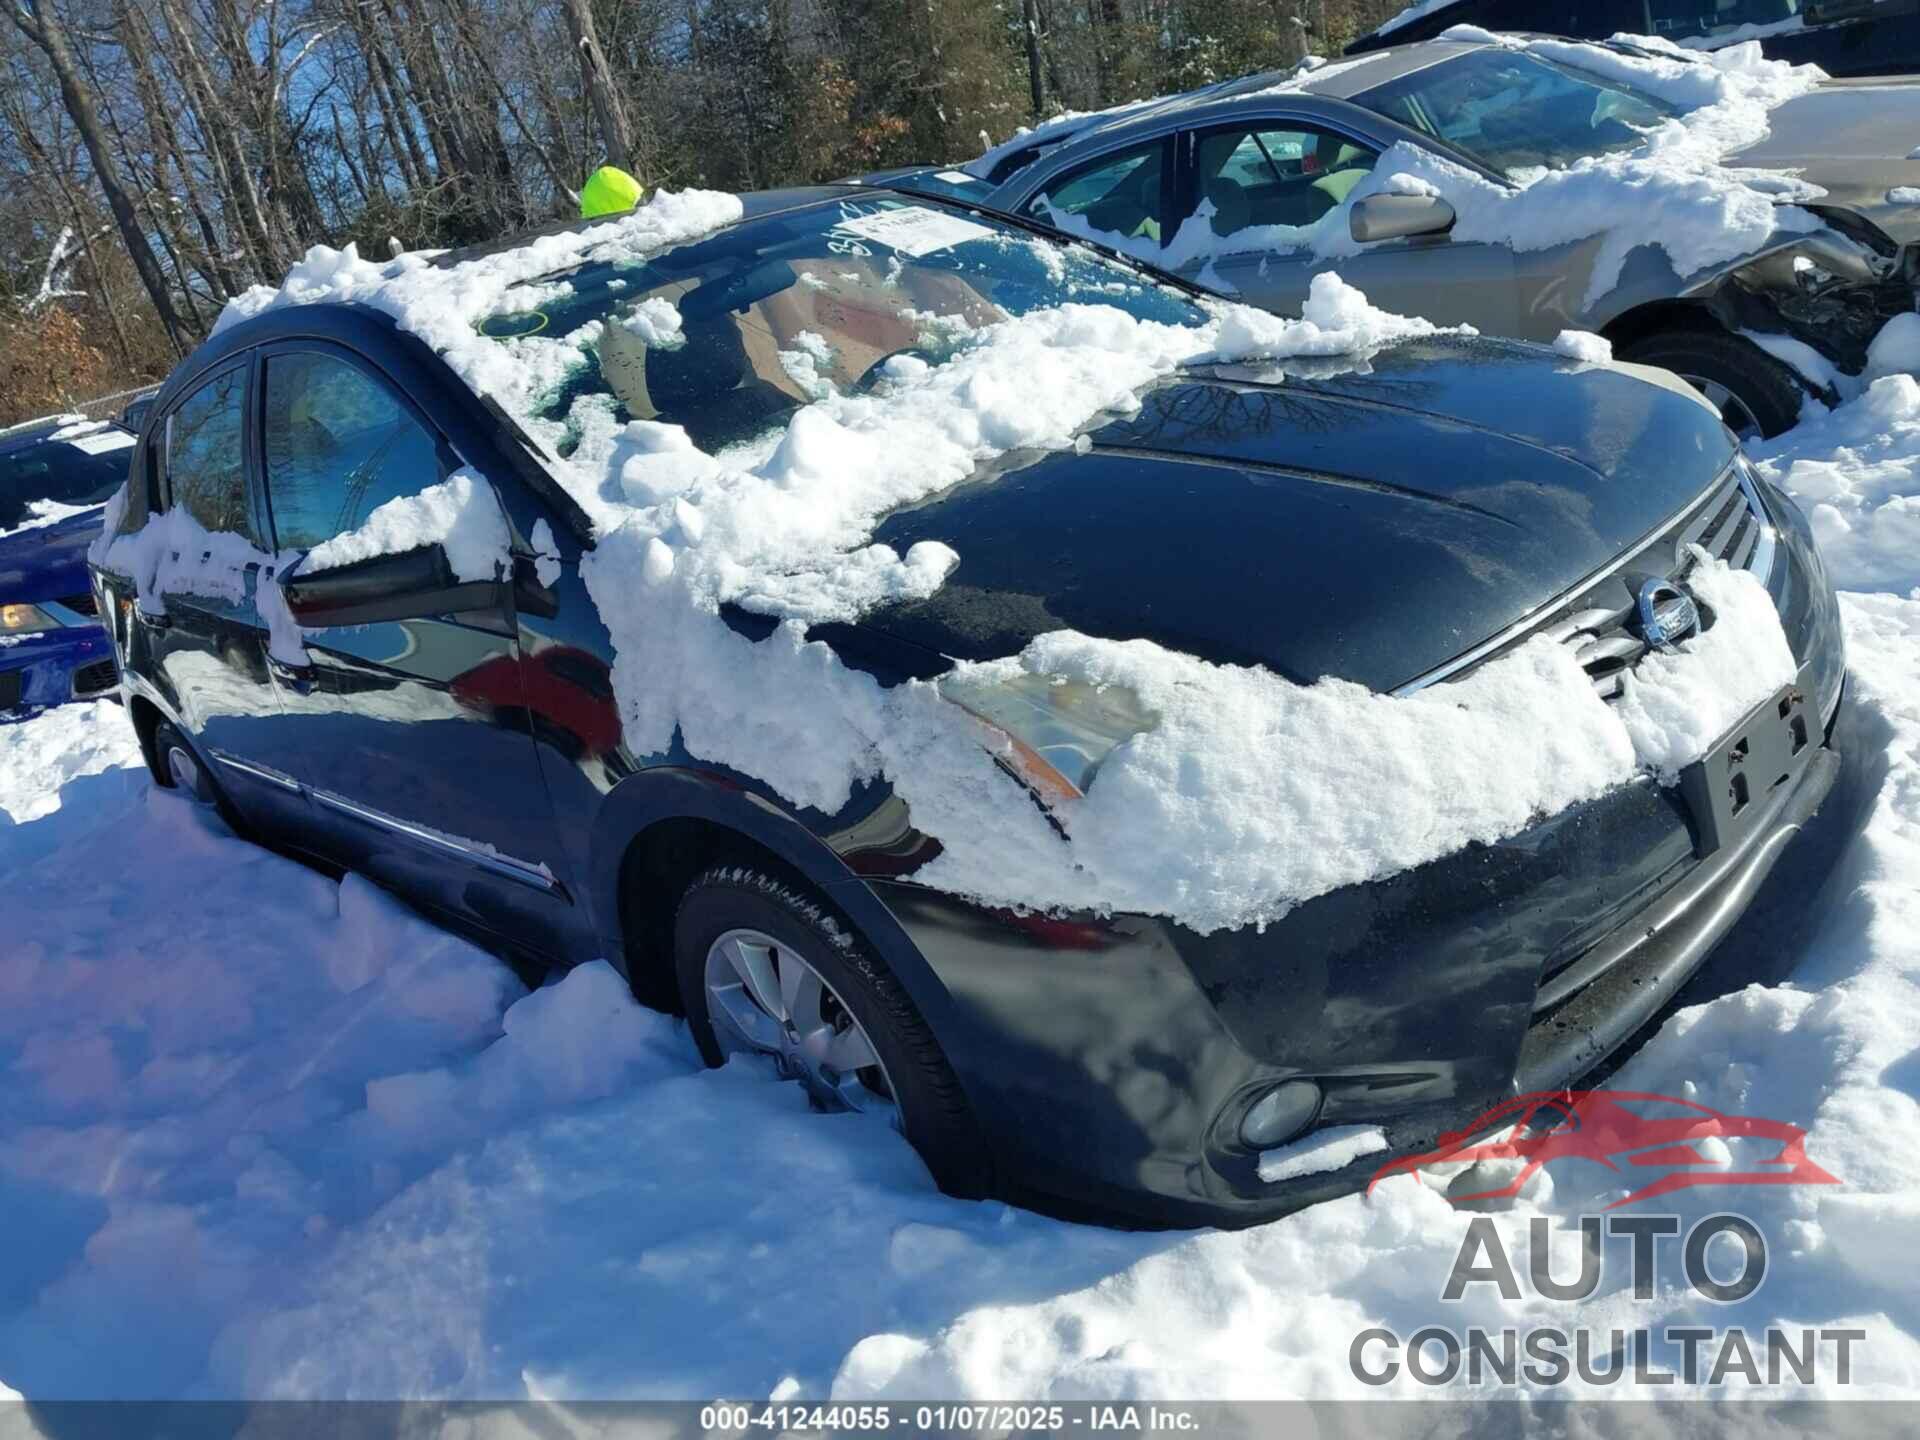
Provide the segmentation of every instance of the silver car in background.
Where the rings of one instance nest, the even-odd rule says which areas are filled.
[[[1645,128],[1679,112],[1622,82],[1492,43],[1444,40],[1392,48],[1301,75],[1261,74],[1172,98],[1042,125],[958,169],[920,169],[867,177],[900,188],[923,188],[1110,242],[1200,283],[1281,313],[1297,314],[1316,273],[1335,269],[1383,309],[1544,343],[1568,328],[1601,333],[1621,359],[1666,367],[1695,382],[1742,437],[1776,434],[1796,421],[1807,394],[1824,390],[1823,369],[1859,374],[1871,339],[1891,316],[1914,310],[1920,221],[1920,143],[1920,86],[1902,82],[1828,84],[1772,110],[1770,137],[1725,164],[1790,170],[1828,193],[1803,205],[1826,223],[1812,232],[1780,230],[1767,246],[1684,277],[1656,245],[1635,248],[1612,288],[1588,298],[1604,234],[1536,251],[1451,239],[1455,210],[1439,195],[1353,194],[1393,145],[1421,146],[1504,187],[1522,166],[1567,167],[1583,157],[1637,148]],[[1236,241],[1237,234],[1279,226],[1308,227],[1345,204],[1356,253],[1324,259],[1311,248]]]

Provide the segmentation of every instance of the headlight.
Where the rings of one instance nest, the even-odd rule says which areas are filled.
[[[0,635],[22,635],[63,628],[38,607],[26,604],[0,605]]]
[[[1127,690],[1113,684],[1103,687],[1048,676],[1023,673],[1004,678],[946,678],[939,683],[942,696],[968,711],[1005,742],[999,757],[1046,802],[1073,800],[1085,794],[1101,765],[1125,740],[1155,727],[1159,718]]]

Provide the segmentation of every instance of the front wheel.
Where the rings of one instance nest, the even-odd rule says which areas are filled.
[[[1795,371],[1745,338],[1711,330],[1680,329],[1652,335],[1620,348],[1619,359],[1669,369],[1698,389],[1720,412],[1724,421],[1742,443],[1773,437],[1796,425],[1811,390]]]
[[[675,960],[679,989],[694,1038],[706,1063],[715,1067],[737,1053],[769,1058],[783,1077],[801,1084],[818,1110],[887,1111],[921,1155],[942,1190],[961,1196],[989,1195],[993,1188],[991,1162],[959,1083],[930,1030],[902,986],[859,938],[810,896],[786,882],[747,867],[721,866],[700,875],[682,898],[675,922]]]
[[[175,789],[196,803],[215,811],[235,834],[244,837],[249,833],[225,793],[192,746],[170,720],[161,719],[156,722],[152,737],[152,753],[149,764],[153,779],[161,788]]]

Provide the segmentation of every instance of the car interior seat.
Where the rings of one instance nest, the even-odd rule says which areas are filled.
[[[1253,205],[1245,187],[1230,177],[1217,175],[1205,182],[1205,199],[1214,206],[1210,222],[1214,236],[1223,237],[1232,235],[1248,227],[1253,221]]]

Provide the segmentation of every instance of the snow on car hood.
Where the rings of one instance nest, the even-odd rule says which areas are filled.
[[[1216,367],[1169,377],[1144,391],[1138,411],[1088,429],[1084,446],[1008,457],[972,479],[882,521],[874,538],[900,552],[927,540],[958,548],[960,565],[932,597],[870,611],[865,625],[927,652],[975,661],[1000,657],[1061,626],[1116,639],[1145,639],[1222,664],[1256,665],[1305,684],[1330,675],[1391,692],[1577,587],[1721,480],[1734,452],[1718,415],[1694,396],[1662,393],[1619,366],[1583,364],[1536,346],[1446,334],[1407,342],[1360,364],[1310,361]]]
[[[1822,228],[1821,219],[1795,204],[1820,199],[1820,186],[1754,157],[1780,108],[1813,91],[1826,76],[1818,68],[1768,60],[1754,43],[1702,56],[1650,37],[1625,37],[1646,54],[1571,41],[1521,38],[1460,24],[1443,33],[1441,40],[1508,48],[1629,85],[1685,112],[1648,132],[1645,143],[1630,151],[1584,157],[1570,166],[1516,174],[1504,185],[1419,143],[1393,144],[1343,202],[1309,226],[1248,226],[1224,240],[1213,234],[1211,205],[1203,204],[1163,248],[1150,241],[1093,230],[1081,217],[1055,212],[1049,222],[1066,231],[1178,269],[1207,256],[1307,247],[1323,259],[1348,258],[1366,250],[1351,234],[1349,214],[1356,203],[1377,194],[1439,194],[1456,210],[1451,238],[1533,252],[1586,241],[1596,242],[1584,304],[1593,308],[1616,287],[1629,254],[1646,245],[1660,248],[1683,281],[1746,257],[1787,236]]]
[[[1821,204],[1847,208],[1868,219],[1899,244],[1920,242],[1920,131],[1920,84],[1908,79],[1889,79],[1868,84],[1826,84],[1780,105],[1769,114],[1770,131],[1765,139],[1736,153],[1730,159],[1742,165],[1791,172],[1827,192]]]
[[[1434,331],[1431,324],[1385,315],[1337,277],[1321,275],[1299,320],[1220,303],[1193,325],[1150,321],[1104,305],[1065,304],[979,326],[944,364],[899,367],[870,393],[826,393],[743,454],[703,455],[680,426],[642,421],[587,430],[570,456],[546,461],[598,531],[581,572],[615,644],[614,681],[627,746],[639,757],[666,753],[677,738],[689,754],[757,778],[793,805],[832,814],[866,781],[889,781],[943,852],[914,878],[995,904],[1167,914],[1203,931],[1267,922],[1309,896],[1432,860],[1475,840],[1492,841],[1634,776],[1650,743],[1666,764],[1678,740],[1655,706],[1645,735],[1631,733],[1562,646],[1535,642],[1443,690],[1394,699],[1345,681],[1298,685],[1258,666],[1220,666],[1150,643],[1052,631],[1013,656],[958,667],[950,676],[885,688],[806,633],[810,623],[857,620],[876,605],[935,594],[959,559],[948,544],[923,541],[901,555],[873,538],[883,517],[970,478],[982,464],[1016,449],[1072,449],[1094,418],[1137,410],[1141,389],[1189,365],[1362,354]],[[552,433],[535,403],[580,357],[564,343],[502,345],[476,327],[507,291],[599,248],[662,249],[729,222],[742,212],[732,196],[663,193],[622,220],[437,268],[408,256],[382,266],[316,247],[278,292],[256,290],[232,303],[221,324],[279,305],[326,299],[371,304],[432,345],[471,388],[496,400],[532,434]],[[1091,791],[1049,817],[1002,765],[1012,743],[945,696],[949,687],[1017,684],[1021,676],[1129,693],[1147,722],[1108,756]],[[1770,634],[1722,637],[1749,652],[1714,703],[1739,715],[1793,674],[1777,618]],[[776,619],[769,638],[750,641],[721,618],[729,603]],[[1750,575],[1727,573],[1726,587],[1752,587],[1768,615],[1772,606]],[[598,344],[601,327],[587,326],[575,343]]]

